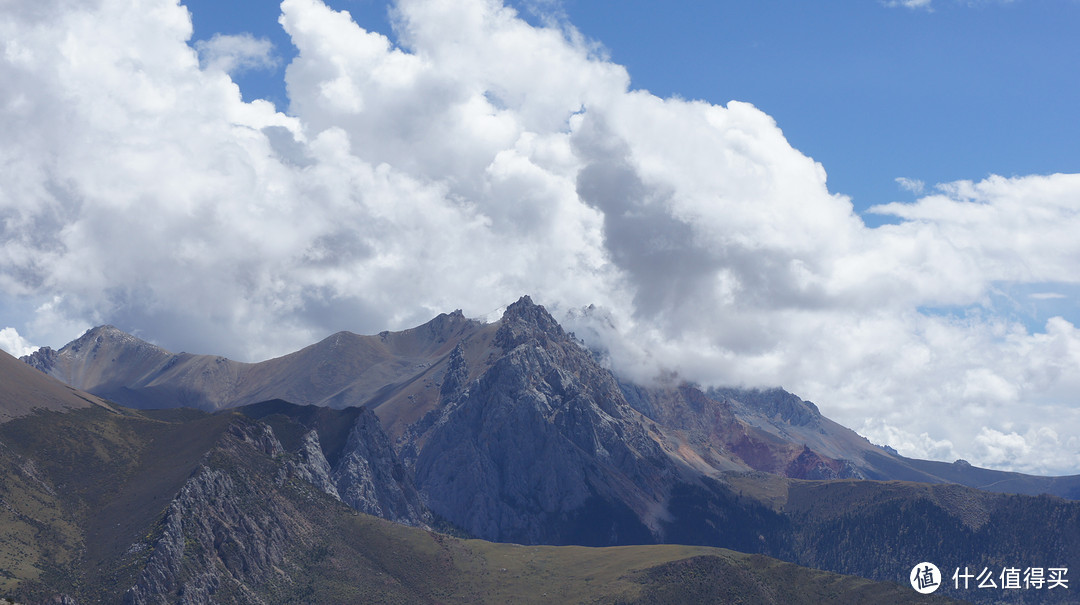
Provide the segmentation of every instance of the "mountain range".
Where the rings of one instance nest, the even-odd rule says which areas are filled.
[[[683,383],[636,385],[617,376],[543,308],[524,296],[492,324],[468,319],[458,310],[410,330],[365,336],[342,332],[290,355],[251,365],[207,355],[174,354],[109,326],[96,328],[57,351],[45,347],[22,361],[4,358],[0,435],[6,473],[0,497],[18,504],[4,513],[3,589],[30,601],[63,595],[78,602],[122,597],[127,602],[334,602],[361,589],[405,600],[471,602],[536,581],[539,574],[584,602],[664,602],[663,594],[719,595],[730,578],[747,602],[798,602],[759,570],[790,570],[809,595],[826,583],[839,602],[907,602],[907,573],[919,561],[936,561],[941,568],[1021,565],[1068,566],[1080,553],[1080,477],[1039,477],[902,457],[823,417],[815,405],[783,390],[707,389]],[[946,585],[943,595],[979,602],[1068,602],[1070,591],[959,592]],[[607,556],[625,566],[605,583],[581,583],[574,570],[604,565]],[[406,562],[432,556],[453,580],[429,578]],[[402,544],[397,568],[363,541]],[[517,570],[514,583],[489,576],[495,560],[513,560]],[[895,584],[852,584],[829,571]]]
[[[640,386],[622,380],[602,367],[588,350],[568,336],[549,313],[526,297],[509,307],[502,321],[489,324],[465,318],[460,311],[440,315],[418,328],[369,336],[340,332],[294,353],[259,363],[243,363],[212,355],[174,354],[110,326],[96,327],[57,351],[45,346],[22,360],[66,384],[121,405],[139,409],[190,407],[211,412],[274,399],[331,408],[364,407],[375,411],[387,433],[397,441],[407,431],[422,444],[428,435],[417,433],[426,416],[453,398],[453,380],[463,387],[503,362],[496,374],[513,365],[503,359],[509,342],[495,340],[502,326],[518,331],[523,341],[538,337],[544,349],[562,351],[555,365],[570,372],[593,371],[581,384],[592,386],[613,379],[597,397],[611,406],[629,406],[635,414],[630,424],[650,427],[659,438],[654,440],[670,455],[704,473],[756,470],[807,479],[850,478],[960,484],[1004,493],[1049,494],[1080,499],[1080,476],[1049,478],[978,468],[964,462],[946,463],[905,458],[889,448],[873,445],[860,435],[822,416],[815,405],[783,390],[701,389],[686,383]]]
[[[139,410],[109,405],[32,370],[0,351],[1,408],[10,413],[0,427],[0,602],[13,603],[545,603],[549,602],[666,603],[674,599],[707,602],[740,600],[757,603],[905,603],[910,595],[896,585],[815,570],[763,556],[710,547],[658,545],[593,548],[515,545],[464,539],[423,528],[433,521],[422,505],[418,510],[410,480],[393,456],[372,412],[361,407],[337,410],[270,401],[215,415],[189,409]],[[71,400],[55,406],[56,392],[75,394]],[[362,513],[360,507],[397,522]]]

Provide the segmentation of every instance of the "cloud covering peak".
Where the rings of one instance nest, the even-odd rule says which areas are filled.
[[[198,61],[186,8],[167,0],[44,1],[0,10],[0,113],[0,305],[14,326],[4,342],[62,345],[89,324],[110,323],[144,335],[173,350],[226,354],[249,361],[288,352],[340,329],[367,332],[408,327],[454,307],[478,317],[528,292],[625,372],[643,381],[662,371],[707,384],[781,385],[818,403],[826,414],[906,453],[1033,471],[1080,472],[1080,413],[1071,405],[1080,389],[1080,335],[1070,320],[1052,316],[1032,330],[1008,313],[1009,288],[1068,291],[1077,282],[1080,176],[1057,174],[944,184],[914,203],[877,206],[898,223],[867,229],[845,196],[829,192],[824,168],[792,147],[772,118],[749,104],[663,99],[630,87],[630,76],[564,23],[534,27],[497,0],[400,0],[395,7],[396,42],[364,28],[317,0],[284,0],[280,22],[300,53],[285,72],[291,106],[283,113],[266,101],[245,102],[227,72],[270,54],[253,40],[218,40],[213,60]]]

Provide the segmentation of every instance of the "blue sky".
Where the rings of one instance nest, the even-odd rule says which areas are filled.
[[[1080,164],[1080,78],[1075,77],[1080,63],[1080,1],[942,1],[911,8],[867,0],[828,2],[796,0],[720,2],[629,0],[549,0],[516,3],[521,14],[536,24],[538,13],[562,14],[575,28],[604,47],[613,62],[627,66],[634,88],[644,88],[661,97],[677,96],[725,105],[730,99],[750,102],[773,117],[793,146],[826,166],[831,191],[848,195],[859,212],[873,205],[916,197],[895,182],[900,177],[932,185],[964,179],[979,180],[991,174],[1013,176],[1075,171]],[[276,69],[251,70],[234,75],[246,98],[268,98],[285,110],[284,67],[296,52],[277,22],[280,10],[274,0],[186,0],[193,15],[194,40],[245,32],[270,39],[281,62]],[[328,6],[349,12],[360,26],[394,38],[386,2],[375,0],[330,0]],[[872,226],[892,219],[863,213],[863,219]]]

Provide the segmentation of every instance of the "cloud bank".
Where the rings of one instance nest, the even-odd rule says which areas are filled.
[[[245,103],[228,73],[270,55],[250,39],[220,40],[192,49],[190,14],[170,0],[42,0],[0,10],[0,275],[1,307],[13,318],[0,346],[62,345],[90,325],[109,322],[170,348],[254,360],[292,351],[342,328],[365,333],[408,327],[455,308],[480,317],[526,293],[545,304],[620,371],[644,381],[663,371],[706,384],[780,385],[818,403],[824,413],[903,453],[1036,472],[1080,472],[1080,331],[1060,316],[1031,331],[1008,313],[996,292],[1018,284],[1056,293],[1076,284],[1080,247],[1080,175],[1054,174],[943,184],[913,203],[877,206],[898,223],[867,229],[845,196],[828,191],[825,168],[791,147],[772,118],[749,104],[664,99],[631,88],[629,75],[557,17],[533,27],[497,0],[400,0],[395,7],[396,41],[366,30],[318,0],[284,0],[280,21],[300,53],[285,72],[291,106],[280,111],[265,100]]]

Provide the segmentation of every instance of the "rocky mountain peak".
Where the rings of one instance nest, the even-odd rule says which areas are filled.
[[[758,389],[714,388],[708,391],[709,396],[720,401],[729,400],[736,400],[768,418],[778,418],[794,426],[804,426],[813,425],[821,421],[822,416],[816,405],[780,388]]]
[[[148,344],[134,336],[119,329],[112,325],[103,325],[89,329],[79,338],[65,347],[73,352],[78,352],[89,347],[96,347],[106,343],[113,343],[129,345]]]
[[[35,368],[74,387],[126,404],[128,400],[115,398],[127,385],[125,379],[132,372],[144,373],[157,368],[173,356],[169,352],[110,325],[103,325],[91,329],[59,350],[43,349],[31,355],[23,357],[23,361]]]
[[[426,324],[425,324],[432,333],[439,334],[449,331],[470,320],[465,317],[461,309],[457,309],[450,313],[441,313]]]
[[[558,323],[542,305],[535,304],[528,295],[524,295],[516,302],[508,306],[502,317],[501,325],[495,337],[495,344],[504,350],[508,351],[530,340],[536,340],[543,346],[550,341],[561,342],[569,338]]]
[[[62,347],[59,351],[48,347],[42,347],[37,351],[20,359],[39,370],[49,373],[61,357],[71,358],[92,356],[104,347],[108,348],[125,347],[137,347],[141,345],[157,348],[111,325],[103,325],[89,329],[78,338]]]
[[[19,359],[40,371],[46,373],[55,365],[59,352],[47,346],[43,346],[36,351],[28,355],[22,357]]]
[[[679,471],[624,398],[613,375],[563,331],[546,309],[525,296],[506,309],[492,342],[503,354],[493,353],[475,379],[463,386],[468,373],[464,350],[451,351],[441,391],[441,416],[424,424],[425,439],[415,461],[417,485],[426,495],[433,512],[477,537],[527,543],[617,544],[654,541],[659,531],[659,518],[666,495],[663,485]]]
[[[394,454],[389,439],[381,428],[380,421],[370,409],[364,408],[358,416],[349,436],[342,456],[328,476],[334,484],[341,500],[356,510],[408,525],[422,526],[430,522],[430,515],[423,504],[411,478]]]
[[[90,329],[77,339],[64,346],[53,356],[73,360],[90,360],[104,353],[110,356],[121,355],[135,355],[141,357],[161,358],[172,355],[168,351],[150,343],[111,325],[102,325]],[[54,358],[53,365],[60,360]],[[24,359],[33,365],[32,361]],[[48,356],[46,352],[43,357]]]

